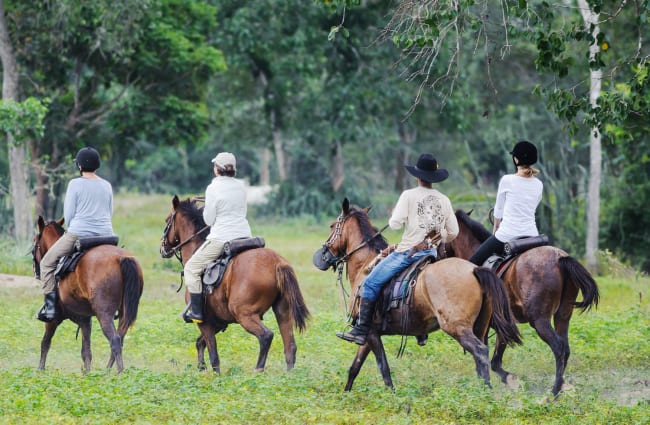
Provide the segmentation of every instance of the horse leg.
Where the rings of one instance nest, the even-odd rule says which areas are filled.
[[[482,342],[473,332],[470,328],[463,330],[459,335],[455,337],[462,347],[473,355],[475,361],[477,374],[481,378],[482,378],[487,386],[491,388],[489,372],[489,352],[487,345]],[[455,336],[451,332],[450,335]]]
[[[76,322],[81,329],[82,337],[82,342],[81,355],[83,362],[83,372],[86,373],[90,371],[92,358],[91,345],[91,317],[87,317],[80,320]]]
[[[367,342],[365,345],[359,346],[357,353],[353,362],[349,369],[348,374],[348,378],[344,391],[351,391],[353,383],[357,376],[362,366],[371,350]]]
[[[211,325],[209,325],[206,321],[198,325],[202,335],[196,340],[197,354],[199,358],[199,368],[201,368],[202,362],[205,369],[205,364],[203,360],[203,351],[207,346],[210,362],[213,372],[220,374],[220,361],[218,353],[215,334],[220,330]]]
[[[100,324],[102,330],[109,343],[111,351],[111,355],[107,364],[107,368],[111,369],[113,363],[117,363],[117,372],[120,373],[124,368],[122,354],[122,340],[115,327],[113,320],[113,313],[108,313],[106,314],[98,314],[97,318]]]
[[[53,321],[45,323],[45,332],[42,339],[41,344],[41,353],[39,365],[38,370],[44,370],[47,356],[50,348],[52,339],[55,333],[57,328],[62,321],[58,319],[53,320]]]
[[[508,388],[515,389],[519,387],[516,375],[503,369],[502,364],[503,355],[508,345],[501,340],[497,334],[494,351],[491,361],[491,369],[499,376],[501,380]]]
[[[373,352],[375,356],[378,367],[383,379],[386,386],[394,390],[394,388],[391,376],[390,370],[382,341],[380,335],[375,332],[371,330],[367,338],[367,344]]]
[[[563,338],[554,331],[548,318],[530,323],[531,325],[536,331],[540,337],[551,349],[555,357],[556,367],[555,381],[552,390],[552,395],[556,398],[562,388],[564,381],[563,375],[569,355],[569,349],[567,340]]]
[[[293,330],[294,326],[294,321],[288,308],[288,306],[278,305],[273,304],[273,310],[279,327],[279,331],[281,335],[283,342],[286,365],[287,365],[287,371],[293,369],[295,364],[297,348],[295,341]]]
[[[274,335],[272,331],[263,325],[258,315],[244,317],[239,321],[240,325],[248,332],[256,336],[259,342],[260,349],[255,371],[256,372],[263,372],[264,370],[267,357]]]
[[[202,335],[199,335],[196,340],[195,345],[197,353],[197,362],[199,370],[205,370],[206,368],[204,353],[206,347],[206,343]],[[216,345],[216,340],[215,343]]]

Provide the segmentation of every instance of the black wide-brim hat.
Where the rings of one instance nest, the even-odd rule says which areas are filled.
[[[419,158],[415,166],[411,165],[405,165],[405,169],[413,176],[430,183],[435,183],[443,181],[447,179],[449,174],[447,170],[439,168],[437,160],[430,154],[422,154]]]

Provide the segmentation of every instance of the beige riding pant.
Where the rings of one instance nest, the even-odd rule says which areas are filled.
[[[215,261],[218,256],[223,252],[225,242],[214,240],[206,240],[193,254],[184,266],[184,276],[188,291],[195,294],[201,293],[201,276],[206,266]]]
[[[40,265],[40,272],[43,285],[43,293],[46,294],[55,291],[55,278],[54,274],[56,270],[59,260],[64,256],[71,254],[74,250],[74,243],[78,240],[78,236],[67,232],[52,245],[52,246],[45,254],[41,260]]]

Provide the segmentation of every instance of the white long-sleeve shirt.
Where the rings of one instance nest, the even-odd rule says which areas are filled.
[[[64,202],[64,221],[67,226],[67,231],[79,237],[104,236],[113,236],[112,224],[113,202],[112,186],[108,181],[101,178],[89,178],[79,177],[70,180],[67,186]]]
[[[542,198],[543,188],[543,183],[535,177],[523,177],[513,174],[509,174],[502,177],[499,183],[494,211],[494,217],[501,220],[495,235],[498,240],[505,243],[515,238],[526,236],[535,236],[539,235],[535,220],[535,211]]]
[[[400,252],[406,251],[424,240],[428,233],[433,230],[441,232],[442,242],[449,242],[457,236],[459,231],[457,221],[449,198],[435,189],[420,186],[405,191],[400,195],[388,224],[392,229],[397,230],[405,226],[404,232],[396,250]]]
[[[247,211],[246,189],[243,183],[233,177],[223,176],[216,176],[206,189],[203,216],[205,223],[211,227],[210,232],[207,238],[224,242],[235,239],[245,237],[251,237],[251,231],[249,223],[246,217]]]

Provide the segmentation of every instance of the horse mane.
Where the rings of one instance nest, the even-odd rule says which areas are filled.
[[[206,226],[206,224],[203,218],[203,208],[199,208],[194,201],[189,198],[180,202],[177,207],[177,211],[181,213],[189,219],[194,228],[194,231],[197,232]],[[196,236],[203,241],[206,239],[206,232],[200,232],[202,233]]]
[[[462,210],[457,210],[456,213],[457,220],[466,226],[470,231],[472,235],[478,239],[481,243],[485,241],[491,234],[481,223],[471,218],[468,213],[467,213]]]
[[[375,236],[378,231],[378,229],[372,225],[366,212],[353,207],[351,207],[349,213],[350,216],[355,216],[357,219],[363,240],[368,241],[368,247],[376,252],[380,251],[387,247],[388,243],[385,237],[381,234]]]

